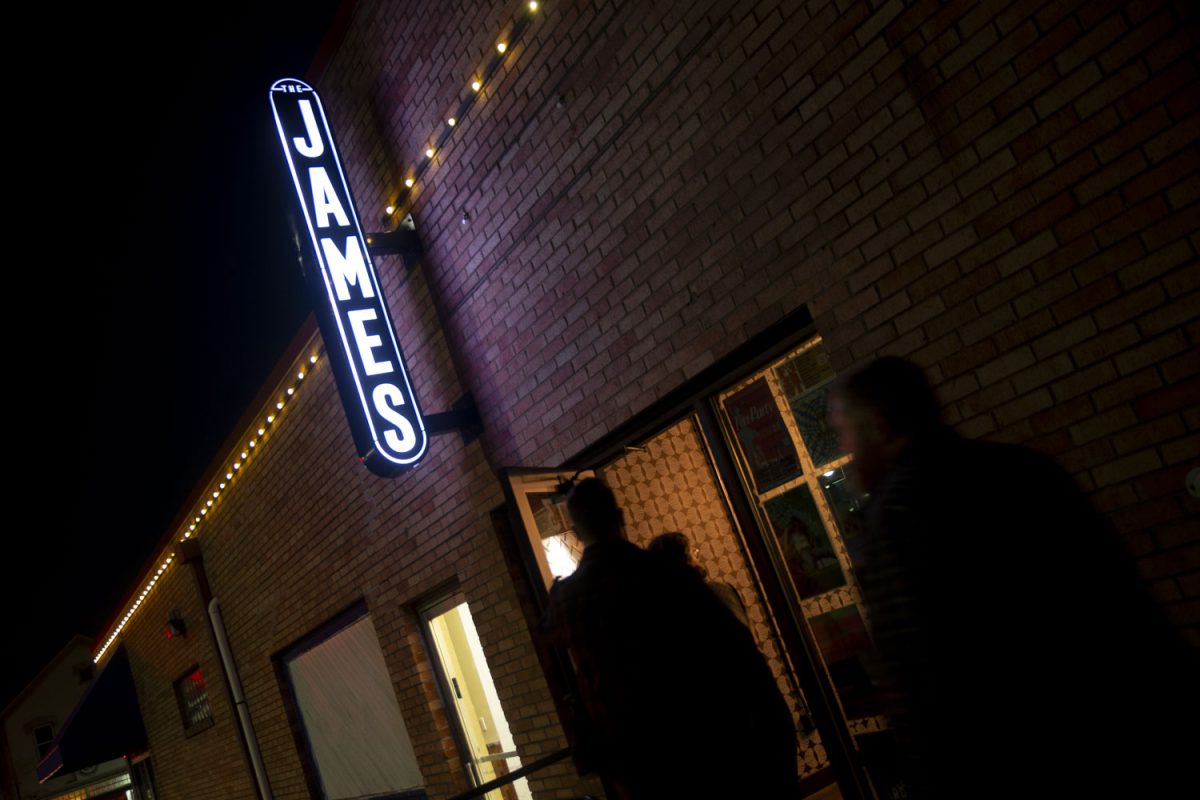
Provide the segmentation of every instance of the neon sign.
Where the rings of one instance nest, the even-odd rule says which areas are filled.
[[[390,476],[415,465],[427,450],[427,433],[410,384],[400,346],[359,224],[358,217],[321,101],[313,87],[295,79],[282,79],[271,85],[270,98],[279,136],[309,233],[318,270],[309,270],[309,286],[325,343],[332,355],[337,383],[360,457],[374,473]]]

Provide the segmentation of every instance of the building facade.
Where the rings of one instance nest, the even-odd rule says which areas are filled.
[[[689,533],[711,575],[736,587],[797,724],[797,758],[807,788],[864,797],[887,784],[867,744],[884,725],[861,667],[870,625],[855,584],[856,502],[841,472],[847,461],[823,425],[824,390],[836,373],[880,353],[908,356],[927,370],[959,432],[1033,446],[1062,463],[1118,527],[1151,593],[1194,645],[1200,631],[1199,501],[1184,486],[1200,450],[1197,171],[1196,19],[1191,5],[1167,2],[722,2],[387,3],[353,2],[311,77],[336,133],[364,231],[394,231],[410,213],[425,252],[415,265],[391,254],[374,258],[422,410],[437,413],[473,396],[483,432],[435,436],[421,464],[393,479],[376,476],[359,464],[320,334],[305,329],[164,539],[163,547],[96,647],[101,667],[119,647],[128,657],[161,798],[451,796],[567,747],[569,670],[534,634],[547,583],[578,554],[555,488],[561,479],[594,471],[614,486],[636,543],[670,529]],[[492,796],[558,799],[602,790],[560,760]],[[186,635],[164,635],[169,620],[182,620]]]

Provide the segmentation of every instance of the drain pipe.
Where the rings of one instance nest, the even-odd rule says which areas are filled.
[[[238,672],[228,640],[221,613],[220,599],[213,598],[207,607],[213,630],[233,699],[244,741],[246,745],[261,798],[265,800],[274,800],[265,770]]]

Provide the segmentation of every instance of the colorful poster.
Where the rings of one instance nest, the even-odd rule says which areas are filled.
[[[808,487],[801,485],[763,503],[781,548],[792,580],[802,598],[808,598],[846,585],[846,580],[830,539]]]
[[[800,475],[802,470],[794,445],[765,378],[760,378],[724,400],[724,408],[733,427],[745,460],[753,477],[756,489],[760,493]]]

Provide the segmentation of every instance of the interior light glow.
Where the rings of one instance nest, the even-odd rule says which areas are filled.
[[[834,475],[835,474],[835,470],[831,470],[824,473],[824,477],[830,477]]]
[[[480,91],[482,84],[480,80],[474,80],[471,85],[472,90],[476,92]]]
[[[499,42],[496,46],[497,51],[501,54],[505,53],[507,49],[507,44],[504,42]]]

